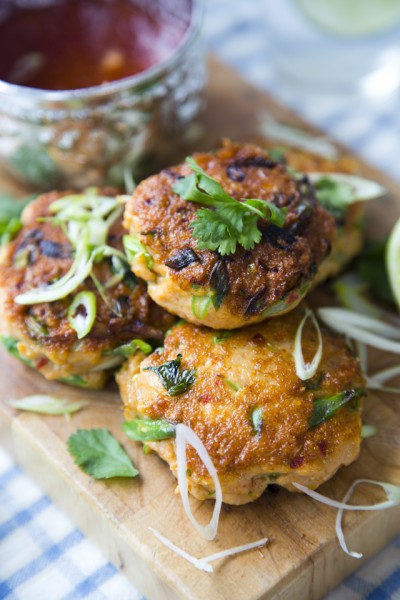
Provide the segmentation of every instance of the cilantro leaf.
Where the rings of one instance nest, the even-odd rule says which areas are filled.
[[[183,199],[198,203],[213,208],[202,208],[197,211],[195,220],[191,224],[194,236],[197,240],[199,249],[207,249],[219,252],[222,256],[234,253],[238,244],[247,250],[251,250],[261,239],[261,233],[257,226],[260,218],[268,220],[280,228],[284,226],[287,209],[279,208],[269,201],[260,199],[249,199],[237,200],[225,192],[220,184],[206,173],[192,158],[187,158],[186,162],[190,165],[194,173],[177,181],[173,187],[174,192],[180,195]]]
[[[355,388],[343,391],[332,396],[320,398],[314,401],[313,413],[308,422],[309,428],[313,428],[328,420],[333,417],[340,408],[351,402],[356,404],[361,397],[365,395],[365,390],[361,388]]]
[[[69,437],[68,442],[68,448],[69,452],[73,457],[77,465],[81,467],[84,472],[96,479],[106,479],[116,477],[136,477],[139,472],[133,465],[128,455],[119,443],[107,429],[102,428],[100,429],[80,429]]]
[[[186,369],[180,370],[180,366],[182,358],[182,354],[178,354],[176,359],[168,361],[157,367],[148,367],[143,370],[151,370],[156,373],[167,392],[170,396],[176,396],[187,391],[190,386],[194,383],[196,376],[196,370],[192,370]]]

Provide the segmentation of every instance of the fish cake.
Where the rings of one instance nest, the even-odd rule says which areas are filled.
[[[128,343],[133,339],[161,341],[164,333],[175,319],[151,300],[147,292],[145,283],[134,276],[127,265],[123,277],[116,278],[110,258],[105,258],[93,266],[93,272],[103,291],[99,292],[92,279],[88,276],[71,294],[59,300],[25,305],[17,303],[16,298],[34,288],[39,288],[59,279],[67,273],[73,261],[73,248],[63,228],[54,222],[46,220],[55,217],[50,208],[52,204],[70,193],[52,192],[41,196],[26,207],[22,215],[22,227],[12,241],[2,249],[0,264],[0,331],[3,342],[10,352],[48,378],[86,387],[100,388],[104,385],[113,367],[121,361],[122,357],[113,353],[118,346]],[[94,323],[88,335],[79,340],[68,318],[68,310],[75,296],[82,291],[92,291],[96,299],[96,314]],[[122,216],[119,216],[109,229],[106,242],[112,247],[122,251],[122,238],[125,233],[122,224]],[[103,190],[103,194],[115,195],[113,190]],[[114,279],[115,284],[109,285]]]
[[[295,492],[294,482],[314,489],[333,476],[340,466],[350,464],[358,457],[361,440],[361,399],[364,394],[364,381],[358,360],[351,353],[344,339],[326,328],[322,328],[323,354],[316,373],[309,381],[302,381],[296,374],[293,349],[295,335],[303,316],[303,308],[299,307],[286,315],[235,331],[217,332],[190,324],[177,324],[166,336],[163,349],[150,355],[140,365],[135,357],[126,362],[117,376],[127,422],[136,419],[164,420],[168,424],[182,423],[190,427],[202,440],[218,473],[224,502],[231,504],[243,504],[257,499],[272,482]],[[211,498],[215,491],[213,481],[193,448],[188,446],[187,478],[190,492],[200,500]],[[179,355],[181,379],[187,382],[180,394],[170,395],[159,374],[159,367],[176,359]],[[168,463],[175,476],[177,472],[175,438],[149,441],[145,444]],[[306,362],[311,360],[318,346],[316,331],[308,320],[303,330],[303,352]],[[330,399],[338,394],[344,405],[329,415],[325,410]]]
[[[363,245],[363,227],[365,215],[365,202],[359,201],[346,206],[340,211],[335,210],[331,213],[335,219],[336,232],[331,251],[327,257],[320,266],[313,285],[318,285],[327,279],[335,277],[361,252]],[[352,175],[359,175],[360,165],[356,159],[347,155],[341,155],[334,159],[329,159],[296,147],[281,147],[271,141],[264,141],[264,145],[274,156],[274,151],[280,155],[283,163],[295,170],[306,174],[312,172],[327,173],[340,173]]]
[[[262,233],[261,241],[249,251],[238,245],[234,253],[223,256],[216,251],[199,248],[191,227],[200,205],[186,200],[173,191],[174,184],[192,171],[186,163],[168,169],[141,182],[126,205],[124,222],[131,235],[141,243],[143,250],[132,258],[132,268],[135,274],[148,282],[148,292],[155,302],[169,311],[193,323],[205,325],[215,329],[232,329],[248,325],[291,310],[299,303],[313,283],[320,265],[329,252],[335,236],[334,218],[316,202],[314,188],[306,178],[298,180],[281,165],[269,158],[266,151],[252,144],[236,144],[225,140],[224,146],[215,152],[194,155],[197,164],[221,185],[224,191],[237,200],[256,198],[269,201],[287,212],[284,227],[279,227],[262,218],[257,225]]]

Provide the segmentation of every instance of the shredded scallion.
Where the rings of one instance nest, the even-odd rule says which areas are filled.
[[[323,347],[322,341],[322,337],[318,322],[313,312],[307,309],[305,314],[297,330],[295,337],[293,354],[295,362],[296,374],[301,380],[305,381],[313,377],[317,370],[321,360]],[[310,317],[317,333],[318,339],[318,347],[314,356],[311,362],[306,363],[304,359],[302,348],[302,334],[305,323],[309,317]]]
[[[78,339],[82,339],[84,337],[91,331],[96,317],[96,298],[94,293],[90,291],[82,291],[76,295],[68,310],[68,319],[71,326],[76,332]]]

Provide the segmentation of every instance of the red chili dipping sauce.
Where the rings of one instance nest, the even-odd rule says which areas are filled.
[[[192,4],[191,0],[42,0],[31,1],[15,0],[6,2],[0,1],[0,79],[13,84],[48,90],[69,90],[94,86],[140,73],[166,60],[181,43],[189,26]]]

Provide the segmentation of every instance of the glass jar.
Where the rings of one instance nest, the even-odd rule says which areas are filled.
[[[191,0],[191,19],[183,40],[168,59],[141,73],[115,81],[88,88],[62,91],[49,91],[21,86],[0,81],[0,165],[14,178],[32,187],[43,190],[54,188],[83,188],[91,185],[122,184],[127,175],[139,178],[161,165],[172,162],[180,147],[194,138],[198,128],[195,120],[203,106],[202,93],[205,81],[204,53],[200,37],[203,9],[203,0]]]

